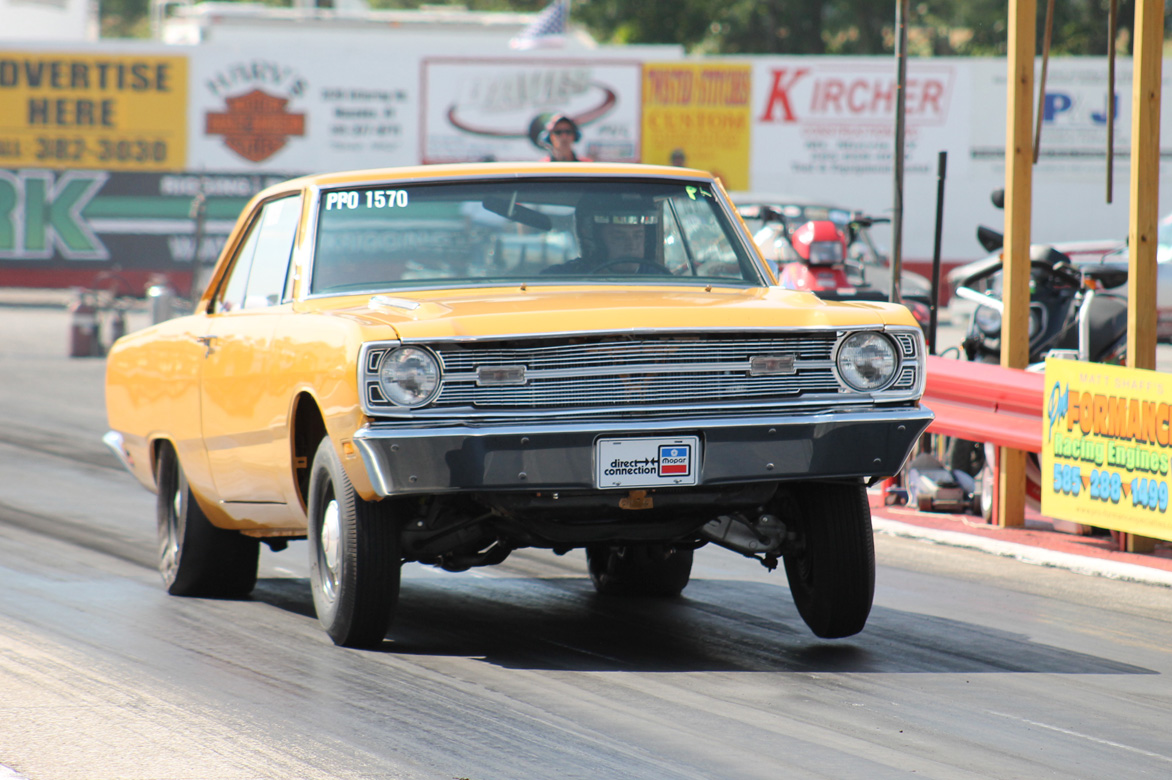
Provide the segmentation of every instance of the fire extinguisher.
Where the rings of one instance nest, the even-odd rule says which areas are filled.
[[[85,357],[100,356],[101,350],[98,335],[97,311],[92,294],[85,290],[78,290],[77,296],[70,304],[68,308],[70,316],[70,357]]]

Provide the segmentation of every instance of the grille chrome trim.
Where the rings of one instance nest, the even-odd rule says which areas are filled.
[[[567,338],[555,337],[469,342],[438,341],[429,343],[442,362],[443,388],[428,408],[410,410],[393,405],[379,392],[377,374],[368,370],[400,342],[374,342],[364,345],[359,365],[369,367],[359,375],[363,411],[370,416],[435,420],[570,416],[577,418],[610,415],[628,416],[669,413],[689,417],[707,415],[716,410],[762,410],[799,407],[818,408],[916,401],[923,389],[922,336],[911,329],[888,329],[898,347],[901,365],[893,382],[881,392],[859,394],[838,379],[833,355],[845,332],[829,329],[751,335],[656,333]],[[477,381],[483,368],[525,367],[525,384],[484,384]],[[754,358],[793,357],[793,374],[753,374]]]

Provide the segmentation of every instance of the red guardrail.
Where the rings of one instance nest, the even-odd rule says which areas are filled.
[[[1042,441],[1045,382],[1043,374],[996,365],[929,356],[927,360],[926,382],[923,403],[935,413],[935,419],[928,428],[929,432],[1040,453]]]

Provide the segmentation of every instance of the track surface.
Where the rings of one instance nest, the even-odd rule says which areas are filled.
[[[333,648],[313,617],[303,542],[262,558],[262,578],[252,599],[235,602],[166,597],[154,568],[153,499],[104,452],[103,361],[64,358],[65,318],[59,310],[0,310],[0,657],[0,778],[13,772],[35,780],[303,778],[648,778],[1114,778],[1172,776],[1171,589],[1087,577],[962,550],[879,536],[876,606],[862,635],[833,643],[814,639],[796,613],[782,575],[719,548],[699,551],[693,582],[677,602],[603,600],[589,586],[581,553],[521,552],[495,568],[454,575],[409,565],[393,637],[378,653]]]

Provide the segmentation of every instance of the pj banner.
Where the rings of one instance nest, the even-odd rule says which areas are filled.
[[[1046,396],[1041,472],[1042,512],[1049,516],[1153,538],[1172,540],[1172,515],[1169,511],[1169,461],[1172,454],[1172,408],[1169,404],[1172,376],[1158,372],[1073,361],[1046,360],[1045,376]]]
[[[642,160],[647,163],[674,164],[709,170],[718,175],[729,190],[747,190],[749,186],[750,134],[751,123],[752,71],[751,65],[674,62],[644,65],[643,74]]]

